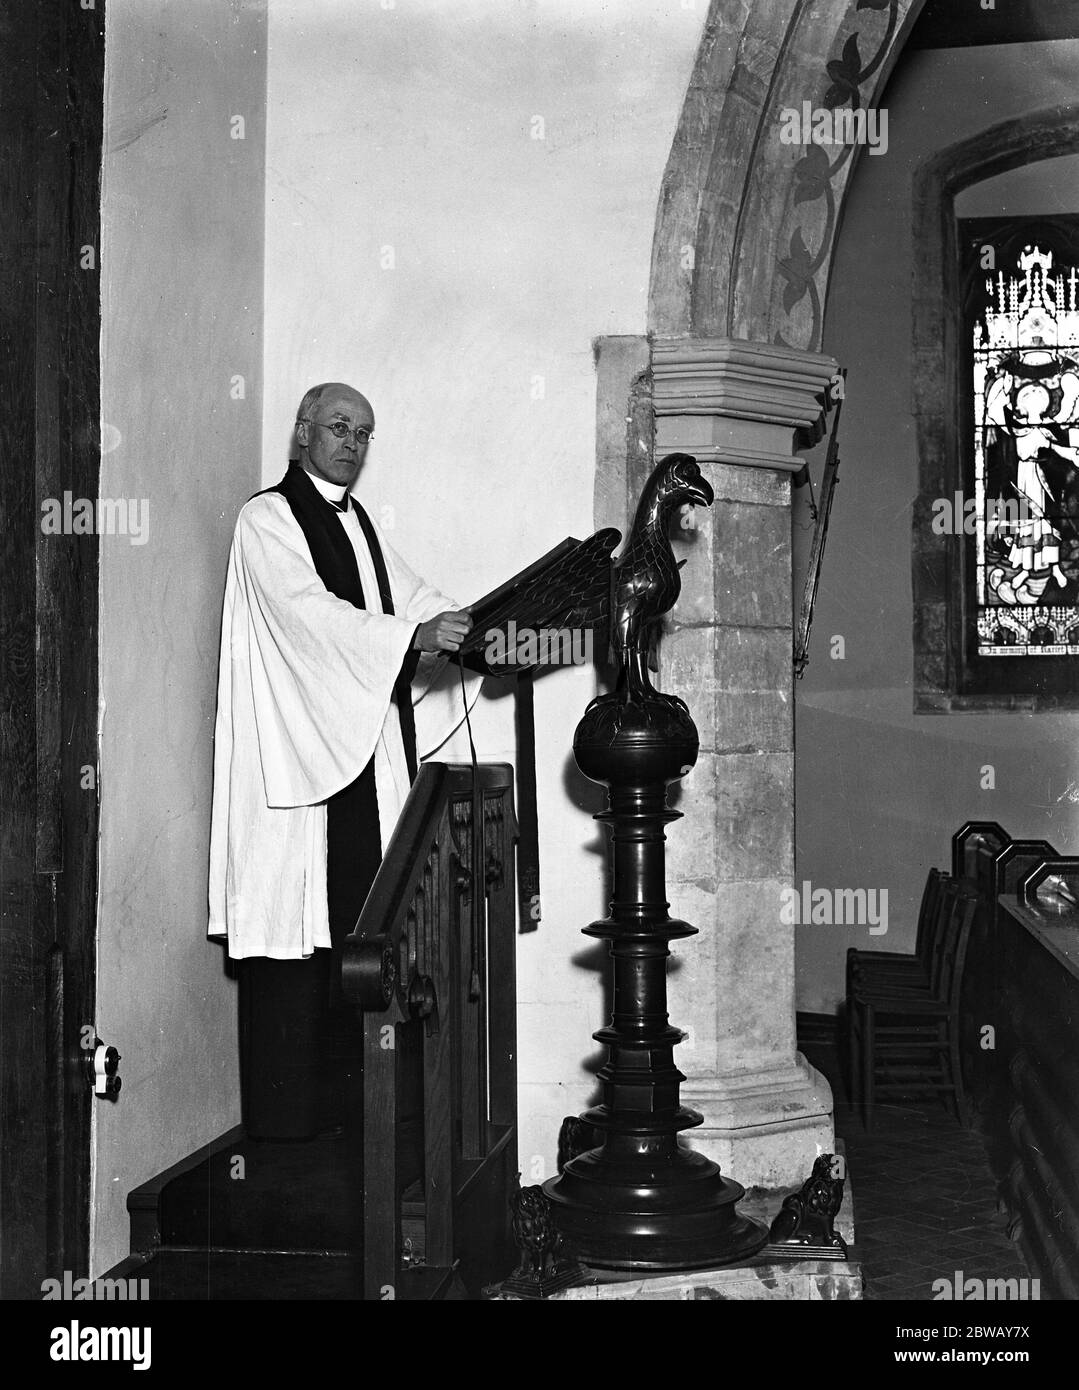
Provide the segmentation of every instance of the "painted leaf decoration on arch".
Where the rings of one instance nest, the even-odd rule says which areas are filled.
[[[831,174],[831,166],[827,155],[820,145],[813,144],[808,147],[805,155],[794,168],[795,189],[793,202],[797,204],[812,201],[824,196]]]
[[[860,106],[859,91],[859,82],[862,71],[862,62],[858,44],[858,34],[852,34],[845,42],[841,58],[827,61],[826,70],[832,82],[825,95],[823,104],[831,110],[850,100],[855,110]]]
[[[783,292],[783,306],[788,315],[794,307],[807,293],[812,277],[812,258],[802,236],[801,229],[797,228],[793,233],[790,244],[790,253],[788,258],[779,260],[779,268],[787,282]]]

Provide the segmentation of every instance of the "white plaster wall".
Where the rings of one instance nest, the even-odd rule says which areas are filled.
[[[346,379],[369,395],[377,416],[376,440],[357,489],[413,566],[465,602],[477,597],[569,534],[585,535],[608,518],[592,516],[595,440],[594,336],[644,332],[650,252],[658,191],[703,25],[705,5],[664,0],[270,0],[265,271],[264,484],[277,480],[285,467],[291,423],[303,389],[322,379]],[[579,929],[603,912],[601,840],[568,783],[573,729],[594,688],[590,671],[562,671],[537,683],[538,771],[544,920],[538,932],[518,937],[521,1162],[526,1181],[552,1174],[559,1120],[587,1102],[594,1088],[583,1061],[599,1051],[588,1035],[606,1019],[596,970],[573,963],[591,949]],[[512,757],[512,710],[506,700],[486,703],[476,726],[482,759]]]
[[[871,941],[865,929],[810,925],[797,928],[798,1008],[830,1013],[843,995],[846,947],[913,950],[918,901],[929,865],[949,866],[951,834],[967,819],[996,819],[1014,836],[1048,837],[1062,852],[1073,852],[1079,827],[1075,789],[1079,782],[1076,714],[912,714],[911,506],[918,489],[918,464],[911,392],[912,172],[934,152],[1003,120],[1074,98],[1079,42],[1063,41],[905,54],[886,92],[890,142],[887,155],[861,159],[850,190],[829,293],[824,348],[850,369],[841,432],[842,478],[832,513],[808,671],[796,688],[796,880],[827,888],[860,887],[889,890],[889,931]],[[957,204],[959,216],[1024,215],[1079,210],[1074,158],[1030,166],[969,189]],[[810,527],[804,494],[795,508],[796,553],[804,566]],[[835,633],[846,637],[845,661],[829,660],[829,638]],[[996,787],[982,790],[981,767],[994,765]]]
[[[265,5],[257,0],[109,0],[106,36],[105,158],[102,213],[104,497],[140,499],[149,509],[149,537],[141,546],[115,535],[101,540],[101,797],[97,1028],[123,1054],[119,1102],[96,1102],[92,1270],[101,1273],[128,1253],[127,1193],[239,1120],[234,988],[223,972],[223,952],[206,940],[207,855],[220,605],[230,536],[237,508],[260,484]],[[245,377],[245,399],[232,399],[229,384],[237,373]],[[229,138],[234,114],[245,117],[244,140]]]

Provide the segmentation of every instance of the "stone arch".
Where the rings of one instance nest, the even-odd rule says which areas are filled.
[[[691,989],[671,988],[675,1014],[695,1044],[680,1062],[688,1075],[682,1095],[704,1118],[691,1140],[743,1184],[786,1188],[803,1181],[817,1155],[834,1147],[831,1089],[797,1050],[793,918],[784,911],[794,874],[794,764],[790,479],[803,465],[796,451],[821,435],[838,364],[820,350],[827,285],[846,192],[860,147],[840,147],[834,159],[822,146],[782,143],[782,111],[874,107],[925,0],[712,0],[661,189],[652,254],[647,342],[638,343],[639,385],[650,390],[654,432],[628,440],[626,476],[633,476],[634,448],[658,455],[681,449],[698,457],[715,487],[716,501],[694,535],[679,605],[662,642],[660,688],[684,698],[698,721],[702,748],[683,800],[694,833],[673,837],[668,852],[668,888],[703,932],[710,958]]]
[[[783,109],[861,107],[874,108],[925,0],[799,0],[792,6],[789,0],[712,0],[661,190],[653,247],[648,328],[655,337],[733,338],[819,352],[829,274],[847,188],[862,147],[844,147],[833,159],[822,146],[781,143]]]

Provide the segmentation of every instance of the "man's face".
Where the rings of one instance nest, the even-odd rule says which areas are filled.
[[[355,480],[367,452],[367,439],[357,441],[354,431],[361,430],[370,435],[374,428],[374,415],[369,402],[358,392],[348,386],[336,386],[327,390],[309,413],[309,420],[297,422],[296,435],[300,448],[303,467],[327,481],[349,488]],[[349,431],[343,438],[336,437],[331,427],[339,421],[347,426]]]

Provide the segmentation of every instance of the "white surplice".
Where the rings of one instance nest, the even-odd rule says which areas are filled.
[[[229,956],[295,959],[330,945],[326,879],[326,799],[352,783],[373,756],[382,846],[386,847],[410,787],[393,687],[418,624],[458,604],[417,577],[375,527],[386,565],[396,615],[383,614],[375,570],[360,523],[351,507],[338,515],[355,551],[366,607],[360,610],[329,592],[315,571],[307,541],[284,496],[273,491],[253,497],[239,513],[229,562],[223,610],[215,744],[209,890],[209,935],[228,937]],[[464,716],[460,686],[451,680],[426,692],[415,707],[419,757],[439,746]],[[307,474],[324,495],[337,501],[343,490]],[[478,693],[479,679],[466,672],[469,705]],[[422,657],[417,686],[430,662]]]

